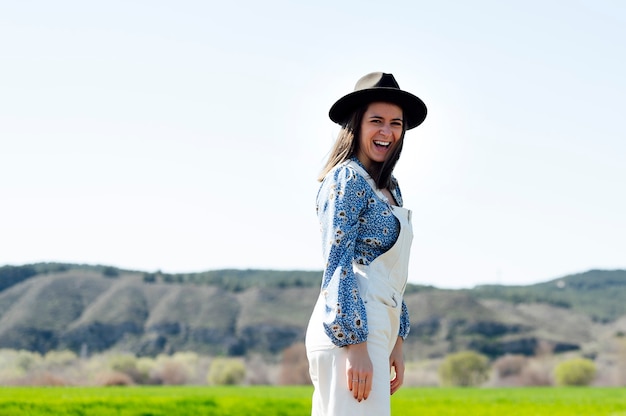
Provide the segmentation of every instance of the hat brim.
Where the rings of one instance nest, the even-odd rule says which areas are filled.
[[[333,104],[329,112],[329,116],[332,121],[342,125],[346,123],[353,112],[362,106],[374,102],[388,102],[396,104],[402,108],[407,130],[414,128],[421,124],[425,119],[427,114],[427,110],[426,106],[422,100],[416,96],[405,91],[395,88],[377,87],[355,91],[346,95]]]

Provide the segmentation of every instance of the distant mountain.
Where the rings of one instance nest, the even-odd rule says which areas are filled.
[[[55,349],[87,350],[92,352],[116,349],[147,355],[187,350],[208,354],[242,355],[251,352],[275,354],[292,344],[303,340],[307,322],[319,290],[321,271],[224,270],[192,274],[168,274],[121,270],[105,266],[61,264],[35,264],[0,267],[0,348],[26,349],[42,352]],[[605,271],[593,270],[532,286],[481,286],[471,290],[443,290],[432,287],[410,285],[405,296],[411,315],[411,330],[405,350],[409,359],[439,357],[454,351],[471,348],[494,357],[507,353],[532,354],[540,347],[548,345],[557,352],[579,349],[590,352],[601,339],[626,332],[626,290],[626,270]]]
[[[626,270],[591,270],[587,272],[568,276],[543,283],[526,286],[504,286],[498,285],[480,286],[471,291],[474,296],[485,299],[499,299],[515,303],[546,303],[554,306],[566,308],[589,315],[594,321],[607,322],[613,321],[626,314]]]

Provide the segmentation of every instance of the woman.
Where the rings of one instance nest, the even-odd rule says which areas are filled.
[[[405,132],[421,124],[426,116],[426,106],[419,98],[400,89],[393,75],[379,72],[366,75],[358,81],[354,91],[339,99],[331,108],[329,113],[331,120],[343,126],[319,179],[321,183],[317,198],[317,212],[322,232],[322,250],[326,262],[320,294],[307,328],[306,343],[310,373],[314,388],[312,412],[313,416],[332,415],[390,415],[390,396],[403,384],[404,370],[402,346],[409,331],[409,318],[403,295],[407,279],[408,256],[412,237],[409,211],[402,207],[402,197],[396,180],[392,173],[401,153]]]

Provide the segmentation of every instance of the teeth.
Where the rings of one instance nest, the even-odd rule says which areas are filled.
[[[385,147],[390,145],[390,142],[374,141],[375,144],[381,146],[385,146]]]

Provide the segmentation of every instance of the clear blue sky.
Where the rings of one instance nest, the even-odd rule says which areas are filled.
[[[481,283],[529,284],[595,268],[626,268],[626,105],[626,3],[619,1],[321,1],[311,2],[265,1],[94,1],[2,1],[0,12],[0,265],[49,261],[100,264],[147,271],[190,272],[224,268],[321,269],[323,265],[315,211],[316,177],[338,130],[326,116],[331,103],[352,89],[358,77],[373,71],[393,72],[402,87],[423,98],[430,112],[425,124],[410,132],[396,172],[408,207],[414,211],[415,233],[409,281],[441,287],[470,287]]]

